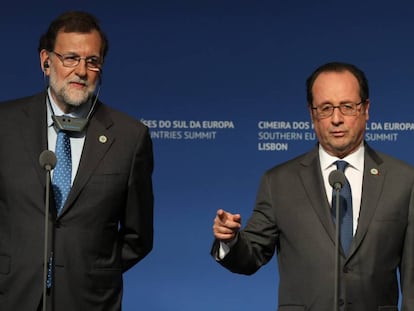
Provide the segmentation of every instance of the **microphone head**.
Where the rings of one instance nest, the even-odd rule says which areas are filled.
[[[344,186],[346,182],[346,178],[343,172],[339,170],[333,170],[329,175],[329,182],[332,187],[336,190],[340,189]]]
[[[57,160],[55,153],[49,150],[45,150],[40,154],[39,159],[40,166],[46,170],[50,170],[52,169],[56,166]]]

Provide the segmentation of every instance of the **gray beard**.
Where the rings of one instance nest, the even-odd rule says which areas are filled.
[[[79,100],[73,100],[67,93],[65,89],[66,88],[63,88],[58,91],[60,92],[55,92],[58,101],[64,105],[66,109],[70,112],[76,111],[79,107],[89,102],[93,95],[93,91],[86,94]],[[53,85],[50,86],[53,87]]]

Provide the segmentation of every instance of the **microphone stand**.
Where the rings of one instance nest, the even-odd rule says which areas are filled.
[[[50,188],[51,170],[55,167],[57,160],[55,155],[52,151],[48,150],[44,150],[39,157],[39,163],[46,171],[46,179],[45,186],[46,184],[45,201],[45,208],[44,231],[44,256],[43,265],[44,269],[43,274],[43,282],[42,305],[42,310],[46,311],[47,305],[46,294],[47,296],[47,287],[48,273],[49,263],[50,265],[54,264],[49,260],[48,252],[49,230],[49,220],[50,192]]]
[[[340,284],[339,279],[340,257],[340,217],[339,219],[340,213],[340,197],[339,193],[343,186],[346,182],[346,178],[343,172],[339,170],[333,170],[329,175],[329,182],[335,192],[335,209],[336,207],[335,216],[336,222],[335,243],[335,270],[334,283],[335,281],[334,288],[334,303],[333,310],[338,311],[339,309],[338,300],[339,302],[339,288]],[[333,207],[333,202],[332,203],[332,209]]]
[[[47,305],[46,297],[47,289],[46,285],[47,285],[48,272],[49,262],[48,249],[49,227],[49,209],[50,201],[49,203],[50,191],[50,176],[51,166],[47,165],[45,166],[46,172],[46,185],[45,206],[45,210],[44,233],[44,260],[43,265],[44,263],[43,280],[43,293],[42,300],[43,306],[41,310],[46,311]]]
[[[339,214],[340,206],[340,197],[339,193],[341,189],[342,185],[338,183],[335,187],[336,197],[335,204],[336,212],[335,210],[336,218],[335,217],[336,221],[335,244],[335,274],[334,278],[335,282],[334,291],[335,289],[334,296],[334,311],[338,311],[339,309],[338,301],[339,299],[339,266],[340,268],[339,261],[339,254],[340,250],[339,246],[340,242],[340,218],[339,220],[340,212]]]

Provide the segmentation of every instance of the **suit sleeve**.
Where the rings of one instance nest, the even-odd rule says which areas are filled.
[[[149,133],[148,128],[146,128],[139,137],[135,151],[129,179],[127,192],[126,205],[120,227],[120,234],[122,241],[122,262],[123,270],[126,271],[142,259],[152,250],[153,244],[153,206],[154,200],[152,183],[153,161],[153,153],[152,142]]]
[[[402,310],[407,311],[414,311],[414,186],[412,187],[411,195],[408,216],[408,224],[406,230],[401,266],[401,289],[403,298],[402,299]]]
[[[273,257],[278,238],[278,232],[276,224],[274,208],[272,205],[272,196],[269,178],[266,174],[262,179],[258,192],[256,200],[255,208],[252,215],[248,221],[245,228],[239,233],[237,241],[235,245],[231,247],[230,252],[219,263],[231,271],[237,273],[249,275],[255,273],[258,269],[269,261]],[[211,255],[216,254],[219,244],[216,240],[212,248]]]

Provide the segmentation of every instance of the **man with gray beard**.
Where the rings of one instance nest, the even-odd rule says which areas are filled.
[[[0,113],[3,119],[0,125],[2,136],[0,140],[0,307],[4,311],[29,310],[54,310],[65,311],[82,310],[95,311],[99,310],[120,311],[123,287],[122,274],[150,253],[153,243],[153,198],[152,181],[153,161],[152,144],[147,127],[140,122],[103,104],[98,99],[102,69],[108,48],[108,41],[95,17],[86,12],[72,11],[61,14],[51,23],[45,34],[41,36],[38,48],[41,68],[49,85],[45,91],[32,96],[8,101],[0,104]],[[57,165],[51,173],[50,215],[46,195],[49,183],[45,169],[39,163],[39,156],[48,149],[46,161],[53,166],[54,152],[57,158]]]

